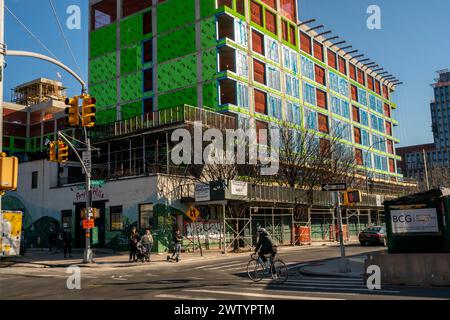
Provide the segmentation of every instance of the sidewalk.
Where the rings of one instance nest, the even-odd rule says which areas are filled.
[[[138,263],[129,263],[129,252],[116,252],[106,249],[94,249],[94,264],[83,264],[82,258],[83,254],[83,249],[74,249],[72,253],[72,258],[63,259],[63,252],[54,253],[50,253],[45,249],[28,249],[25,256],[6,258],[0,262],[0,268],[11,267],[48,268],[62,268],[74,265],[82,267],[99,268],[132,267],[146,264]],[[208,251],[204,250],[202,258],[199,251],[193,252],[182,253],[180,257],[182,262],[189,261],[196,261],[206,259],[230,258],[249,255],[250,251],[238,253],[231,253],[223,254],[220,250],[214,251]],[[311,245],[287,247],[281,247],[283,252],[302,250],[314,249],[326,247],[338,247],[339,243],[315,243]],[[151,256],[152,263],[167,262],[167,253],[153,253]]]
[[[327,277],[359,278],[363,277],[365,273],[365,261],[368,255],[361,255],[359,256],[347,257],[350,266],[351,272],[345,273],[340,273],[339,270],[340,259],[336,258],[322,261],[310,264],[303,266],[298,269],[299,273],[300,273],[306,276]]]

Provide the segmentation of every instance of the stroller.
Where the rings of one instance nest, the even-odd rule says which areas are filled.
[[[137,252],[136,253],[136,257],[139,262],[143,263],[150,260],[149,253],[147,249],[142,243],[143,242],[138,242],[136,248]]]

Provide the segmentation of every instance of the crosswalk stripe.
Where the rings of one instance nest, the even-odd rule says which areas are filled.
[[[323,292],[315,291],[312,293],[317,294],[324,294],[331,295],[329,294],[336,295],[342,295],[355,296],[359,295],[358,293],[354,293],[340,292],[339,293],[333,292]],[[267,289],[267,287],[250,287],[246,289],[248,290],[257,291],[263,291],[272,290],[272,291],[275,289]],[[284,290],[281,288],[288,289],[288,287],[286,286],[281,285],[276,287],[276,292],[279,292],[292,293],[292,290]]]
[[[285,287],[295,289],[308,289],[325,290],[327,289],[333,291],[354,291],[365,292],[386,293],[400,293],[400,291],[380,290],[370,290],[367,288],[356,287],[354,288],[346,288],[319,286],[311,286],[311,284],[307,284],[306,286],[301,283],[289,282],[288,280],[286,283],[281,285],[279,284],[270,283],[265,285],[265,287],[269,286],[280,287]]]
[[[241,269],[244,265],[245,264],[239,263],[234,263],[232,264],[228,264],[220,266],[214,266],[209,268],[205,268],[205,270],[215,270],[231,267],[240,266]]]
[[[190,300],[216,300],[218,299],[212,298],[194,297],[193,297],[186,295],[179,295],[165,294],[161,294],[154,297],[159,298],[166,298],[171,299]]]
[[[344,300],[346,299],[332,298],[313,297],[309,296],[289,295],[264,294],[245,292],[234,292],[214,290],[198,289],[185,289],[184,292],[203,293],[219,294],[245,297],[260,298],[282,299],[297,300]]]

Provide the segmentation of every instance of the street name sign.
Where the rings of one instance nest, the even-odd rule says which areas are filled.
[[[345,183],[336,183],[334,184],[322,184],[322,191],[346,191],[347,189],[347,184]]]

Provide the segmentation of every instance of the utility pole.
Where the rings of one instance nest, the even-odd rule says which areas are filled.
[[[4,97],[3,90],[4,68],[4,55],[6,51],[6,46],[4,42],[4,0],[0,0],[0,155],[3,151],[3,101]],[[2,198],[0,194],[0,219],[2,212]]]
[[[424,165],[425,177],[427,188],[427,190],[430,190],[429,181],[428,172],[427,159],[425,149],[423,149],[423,155]]]
[[[87,151],[83,152],[83,161],[85,162],[86,184],[86,216],[87,220],[91,220],[93,215],[92,204],[92,199],[91,176],[91,149],[90,140],[87,135],[86,128],[84,128],[86,135]],[[86,237],[85,249],[83,263],[93,263],[93,257],[91,245],[91,230],[92,229],[88,228],[85,235]]]

